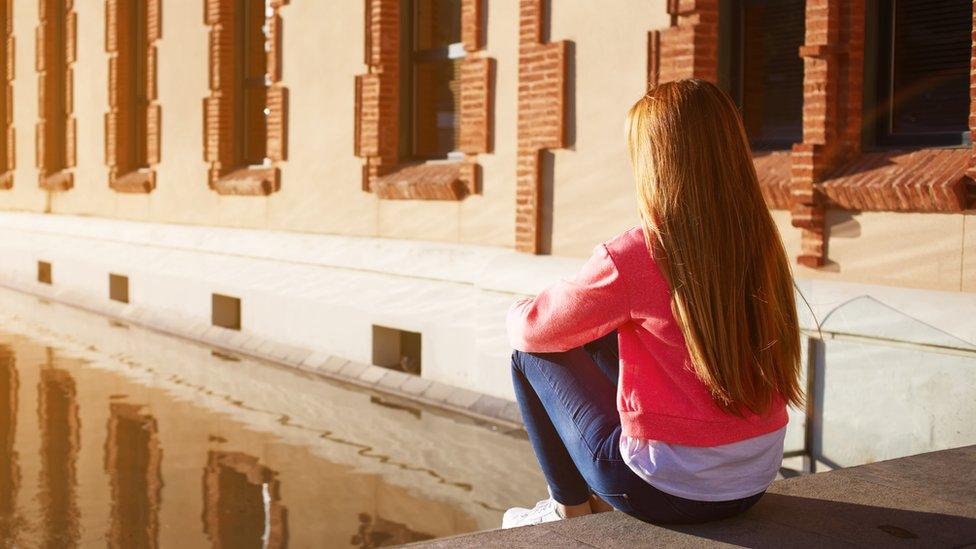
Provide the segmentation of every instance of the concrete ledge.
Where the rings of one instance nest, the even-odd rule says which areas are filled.
[[[416,545],[447,548],[524,547],[689,547],[739,546],[754,547],[889,547],[905,545],[931,547],[960,547],[976,544],[976,449],[976,445],[778,481],[755,507],[740,517],[702,525],[670,526],[649,525],[618,512],[608,513],[524,528],[491,531],[422,543]]]
[[[520,254],[505,248],[383,238],[328,235],[279,231],[153,223],[101,218],[21,212],[0,212],[0,226],[11,242],[0,246],[0,250],[21,240],[30,241],[36,254],[56,252],[48,242],[66,243],[72,249],[85,249],[93,257],[110,257],[116,265],[133,252],[147,252],[142,261],[189,253],[197,263],[195,277],[224,279],[214,262],[224,258],[245,261],[239,265],[263,264],[275,268],[275,280],[287,275],[281,269],[296,266],[400,277],[403,285],[411,279],[458,285],[504,296],[535,294],[559,279],[573,276],[585,259]],[[808,304],[799,302],[800,325],[806,329],[846,334],[970,351],[976,350],[976,294],[915,289],[814,279],[797,279],[797,287]],[[0,274],[10,274],[10,266],[0,266]],[[292,279],[290,285],[302,285],[305,281]],[[274,288],[280,293],[284,286]]]

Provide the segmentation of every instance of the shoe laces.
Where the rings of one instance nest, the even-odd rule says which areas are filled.
[[[558,517],[559,514],[555,507],[555,503],[553,499],[549,498],[538,502],[528,514],[533,520],[541,520],[546,514],[555,513]]]

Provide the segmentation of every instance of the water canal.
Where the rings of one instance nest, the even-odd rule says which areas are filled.
[[[377,547],[497,527],[505,507],[532,502],[545,489],[528,444],[522,437],[441,413],[406,405],[269,364],[217,352],[212,349],[7,290],[0,290],[0,547]]]

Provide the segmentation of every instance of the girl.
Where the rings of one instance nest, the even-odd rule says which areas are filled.
[[[507,326],[512,347],[513,381],[525,426],[550,490],[550,498],[529,509],[511,508],[504,516],[503,527],[541,523],[615,508],[647,522],[684,523],[720,519],[741,513],[757,502],[774,478],[781,463],[788,404],[799,405],[803,397],[799,385],[799,335],[790,268],[778,234],[761,195],[746,135],[733,101],[715,85],[698,79],[660,84],[636,102],[627,115],[628,144],[636,181],[641,224],[601,245],[573,280],[559,282],[532,299],[519,300],[509,310]]]

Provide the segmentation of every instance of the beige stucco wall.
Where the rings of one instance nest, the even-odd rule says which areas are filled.
[[[108,105],[104,5],[96,1],[75,3],[78,17],[78,59],[74,66],[74,105],[78,128],[78,156],[74,189],[52,194],[38,188],[33,146],[37,88],[33,34],[37,23],[37,8],[30,0],[18,0],[14,12],[18,73],[14,85],[18,152],[15,188],[0,194],[0,208],[101,216],[152,221],[280,229],[354,235],[368,235],[511,246],[514,240],[515,163],[518,61],[518,2],[488,2],[486,54],[496,60],[494,152],[478,157],[483,170],[482,193],[459,202],[382,201],[360,189],[361,160],[353,156],[353,77],[362,72],[363,6],[350,2],[294,2],[280,11],[284,21],[284,82],[290,90],[289,157],[282,167],[282,190],[269,197],[220,196],[207,188],[202,148],[202,101],[207,92],[207,34],[198,0],[187,0],[167,5],[163,12],[163,37],[159,42],[159,102],[162,106],[162,163],[158,166],[157,189],[148,195],[119,194],[108,188],[105,162],[103,117]],[[576,141],[571,151],[560,152],[557,162],[555,251],[574,255],[627,224],[622,218],[633,218],[620,130],[623,110],[643,89],[647,30],[667,24],[662,1],[659,10],[640,0],[629,0],[602,7],[600,26],[592,26],[588,2],[558,2],[553,14],[552,37],[576,42]],[[586,208],[595,201],[603,204],[596,213]]]
[[[0,208],[168,222],[234,226],[447,241],[502,246],[513,245],[518,43],[518,2],[488,2],[486,54],[496,60],[494,152],[478,157],[483,169],[483,192],[459,202],[383,201],[361,190],[361,160],[353,155],[353,77],[362,72],[363,11],[358,2],[293,2],[280,11],[284,21],[284,82],[290,90],[289,157],[282,167],[282,189],[269,197],[220,196],[207,188],[202,149],[202,99],[207,93],[207,30],[197,1],[167,5],[163,12],[163,37],[158,43],[159,102],[162,106],[162,157],[155,191],[147,195],[120,194],[108,188],[105,162],[103,117],[107,107],[107,56],[104,43],[104,3],[78,2],[78,59],[74,66],[74,102],[78,131],[75,189],[53,194],[38,189],[33,147],[34,125],[37,115],[33,36],[38,13],[33,1],[16,0],[14,32],[18,42],[15,90],[18,157],[14,189],[0,193]],[[555,251],[573,256],[627,224],[621,218],[633,218],[621,135],[622,113],[643,88],[646,63],[646,30],[666,24],[662,0],[658,10],[641,0],[627,0],[600,8],[606,17],[593,27],[587,2],[559,2],[554,8],[552,39],[571,39],[577,44],[575,101],[577,138],[573,150],[559,153],[557,160]],[[595,211],[585,205],[603,203]]]
[[[78,1],[78,59],[74,66],[74,103],[78,132],[75,189],[53,194],[38,188],[34,154],[34,126],[37,116],[34,30],[38,24],[35,1],[15,0],[16,74],[14,88],[17,159],[14,189],[0,192],[0,209],[40,211],[162,222],[246,227],[454,242],[510,247],[514,241],[516,115],[517,111],[518,5],[516,1],[488,1],[486,55],[496,59],[493,153],[478,156],[483,170],[482,193],[459,202],[381,200],[361,190],[360,160],[353,155],[353,77],[362,72],[363,11],[359,2],[294,2],[280,10],[284,21],[284,83],[290,88],[289,158],[282,166],[282,190],[268,197],[221,196],[207,188],[202,149],[202,101],[207,92],[207,31],[198,0],[168,4],[163,11],[163,37],[158,43],[159,102],[162,106],[162,157],[155,191],[147,195],[117,193],[108,188],[105,162],[103,117],[107,107],[107,56],[104,46],[104,3]],[[553,3],[549,38],[573,42],[569,86],[569,148],[553,152],[552,251],[555,255],[584,256],[597,243],[637,222],[622,129],[625,111],[645,88],[647,30],[668,25],[664,1],[622,0],[601,4],[596,18],[592,2],[563,0]],[[819,271],[797,267],[798,275],[937,289],[976,291],[976,222],[972,216],[880,213],[849,214],[831,212],[827,267]],[[792,256],[799,252],[799,232],[790,226],[788,212],[773,212]]]
[[[571,40],[575,47],[575,86],[570,95],[575,97],[575,116],[570,116],[570,137],[576,135],[570,149],[555,151],[553,211],[553,253],[557,255],[587,255],[594,245],[638,223],[630,166],[625,146],[624,123],[627,110],[646,90],[647,31],[668,26],[669,18],[665,9],[657,9],[640,0],[602,3],[597,10],[589,1],[553,2],[551,38]]]
[[[798,277],[848,281],[950,291],[976,291],[976,215],[873,212],[852,212],[832,210],[827,213],[828,236],[827,261],[823,268],[817,270],[795,265],[795,271]],[[801,231],[791,226],[789,211],[777,210],[772,213],[784,241],[788,253],[792,258],[800,253]]]

